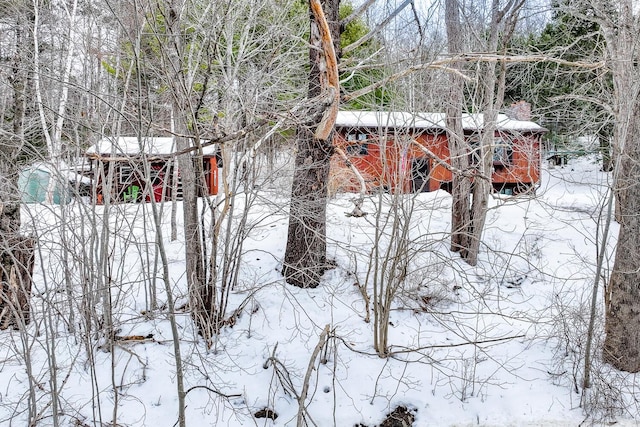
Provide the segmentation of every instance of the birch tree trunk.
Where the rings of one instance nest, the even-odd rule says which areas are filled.
[[[330,106],[320,106],[320,114],[311,118],[312,122],[299,125],[296,130],[297,150],[291,196],[287,245],[284,258],[283,273],[287,282],[298,287],[309,288],[317,287],[324,272],[330,267],[326,257],[326,220],[327,186],[331,157],[333,150],[331,132],[325,131],[334,125],[326,120],[326,112],[338,107],[333,101]],[[311,20],[309,60],[311,68],[309,78],[308,99],[319,99],[327,85],[327,74],[333,68],[337,68],[337,60],[333,65],[323,49],[323,44],[332,43],[335,51],[339,45],[339,0],[324,0],[315,4],[321,4],[330,29],[330,35],[326,34],[323,41],[320,25],[316,17]],[[332,101],[339,95],[337,86],[333,88]],[[313,7],[314,0],[309,5]]]

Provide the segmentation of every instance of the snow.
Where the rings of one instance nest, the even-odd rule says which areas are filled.
[[[433,128],[445,128],[444,119],[444,115],[437,113],[420,113],[398,112],[352,111],[339,111],[336,121],[336,127],[355,127],[410,128],[422,128],[426,129]]]
[[[492,199],[478,267],[470,267],[449,250],[450,196],[442,191],[404,196],[371,195],[362,207],[369,214],[362,218],[347,217],[354,195],[340,194],[328,202],[328,255],[338,263],[317,289],[300,289],[286,284],[279,273],[286,243],[287,191],[276,185],[261,185],[247,221],[251,228],[244,246],[238,283],[230,295],[229,311],[243,307],[234,325],[223,328],[213,347],[208,349],[195,330],[188,312],[181,307],[187,301],[183,237],[169,241],[170,206],[161,213],[163,236],[154,235],[149,205],[127,204],[107,207],[24,205],[23,228],[39,237],[33,294],[34,320],[24,334],[10,330],[0,332],[0,425],[28,425],[30,392],[39,416],[38,426],[52,426],[52,367],[57,374],[56,397],[62,425],[100,425],[99,421],[126,426],[174,426],[177,420],[176,366],[167,308],[149,309],[149,289],[156,278],[160,303],[166,301],[160,267],[154,263],[154,239],[161,238],[168,252],[169,286],[174,294],[184,372],[188,426],[295,426],[301,385],[323,328],[328,324],[332,335],[322,356],[327,363],[313,362],[306,410],[316,426],[376,425],[399,404],[415,410],[415,426],[561,426],[615,422],[620,426],[637,425],[637,377],[610,369],[594,354],[594,387],[585,395],[593,405],[583,409],[576,386],[582,379],[584,334],[595,268],[595,238],[609,178],[591,158],[572,159],[567,167],[546,170],[536,197],[497,196]],[[365,284],[373,247],[383,250],[399,243],[380,222],[392,211],[393,201],[411,209],[407,274],[390,313],[389,344],[393,357],[379,358],[373,347],[373,326],[365,321],[365,302],[355,283]],[[102,295],[106,278],[90,267],[83,271],[83,257],[96,253],[101,241],[109,248],[114,323],[119,335],[154,335],[152,340],[116,343],[113,353],[102,347],[104,340],[94,331],[87,331],[80,310],[85,302],[93,302],[92,312],[103,312]],[[276,421],[251,415],[265,407],[277,411]],[[610,263],[617,229],[614,222],[608,243]],[[71,332],[68,292],[72,294],[75,332]],[[601,315],[597,324],[596,349],[603,330]],[[243,197],[236,199],[234,216],[243,210]],[[75,281],[65,284],[65,264]],[[183,216],[178,205],[178,228]],[[108,235],[99,234],[108,223]]]
[[[335,126],[340,127],[397,128],[430,129],[436,128],[446,130],[446,117],[444,113],[434,113],[418,112],[414,113],[404,112],[383,112],[361,111],[339,111]],[[499,114],[496,125],[497,130],[527,132],[546,132],[545,128],[531,121],[510,119],[506,114]],[[474,130],[481,129],[484,125],[484,114],[463,114],[462,119],[463,130]]]
[[[94,145],[88,148],[86,152],[89,155],[93,154],[104,155],[137,155],[142,153],[149,155],[170,155],[177,152],[174,137],[147,137],[143,138],[131,137],[107,137],[101,139]],[[216,149],[216,145],[203,146],[203,154],[214,154]]]

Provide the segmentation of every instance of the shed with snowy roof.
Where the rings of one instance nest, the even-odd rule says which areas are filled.
[[[114,202],[137,202],[154,200],[158,202],[165,200],[178,199],[182,198],[182,187],[177,162],[178,149],[174,137],[107,137],[100,140],[86,151],[86,155],[90,162],[94,186],[94,196],[97,203]],[[202,159],[202,176],[205,186],[205,195],[217,195],[218,185],[217,145],[201,144],[201,149],[192,152],[201,152],[202,156],[196,157]]]
[[[368,191],[378,188],[396,192],[419,192],[443,189],[451,191],[452,175],[445,114],[437,113],[381,112],[358,111],[340,111],[335,124],[336,130],[334,144],[342,149],[348,159],[335,154],[332,159],[332,180],[329,187],[336,191],[357,191],[361,185],[348,166],[354,166],[365,180]],[[521,116],[499,114],[496,124],[493,143],[492,184],[496,191],[510,194],[534,190],[540,179],[541,159],[541,137],[548,130],[529,120],[523,120]],[[480,134],[484,128],[484,114],[463,114],[462,121],[465,138],[468,142],[471,167],[479,162],[477,154]]]

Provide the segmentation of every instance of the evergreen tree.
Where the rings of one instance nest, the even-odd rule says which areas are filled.
[[[346,93],[351,93],[368,86],[384,78],[385,74],[384,69],[377,67],[362,67],[359,63],[374,54],[381,47],[381,43],[375,39],[370,39],[353,51],[346,54],[341,57],[342,66],[341,79],[342,90]],[[384,88],[378,88],[366,94],[349,101],[344,107],[348,109],[361,110],[369,110],[389,106],[391,102],[391,94]],[[342,30],[340,37],[340,47],[343,48],[352,44],[366,36],[371,31],[362,18],[358,17],[350,21]],[[339,16],[342,21],[354,12],[353,4],[347,2],[340,6]]]
[[[510,84],[507,88],[506,97],[510,102],[524,99],[536,106],[537,111],[544,117],[538,119],[549,128],[552,142],[558,148],[562,148],[566,142],[566,135],[575,134],[597,134],[600,138],[601,145],[606,148],[605,161],[608,161],[608,148],[611,131],[609,110],[605,106],[611,103],[612,84],[610,74],[602,68],[582,67],[564,65],[556,62],[517,63],[510,68],[507,80]],[[553,17],[540,34],[532,34],[515,38],[510,50],[515,54],[538,54],[576,63],[591,63],[601,61],[604,55],[606,45],[598,23],[588,18],[594,11],[585,5],[576,16],[564,1],[554,4]]]

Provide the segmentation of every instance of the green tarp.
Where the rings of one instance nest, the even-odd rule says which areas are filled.
[[[31,166],[20,171],[18,183],[23,203],[45,203],[48,188],[52,174],[46,167]],[[67,203],[70,199],[70,193],[68,183],[63,182],[59,177],[53,188],[53,204]]]

